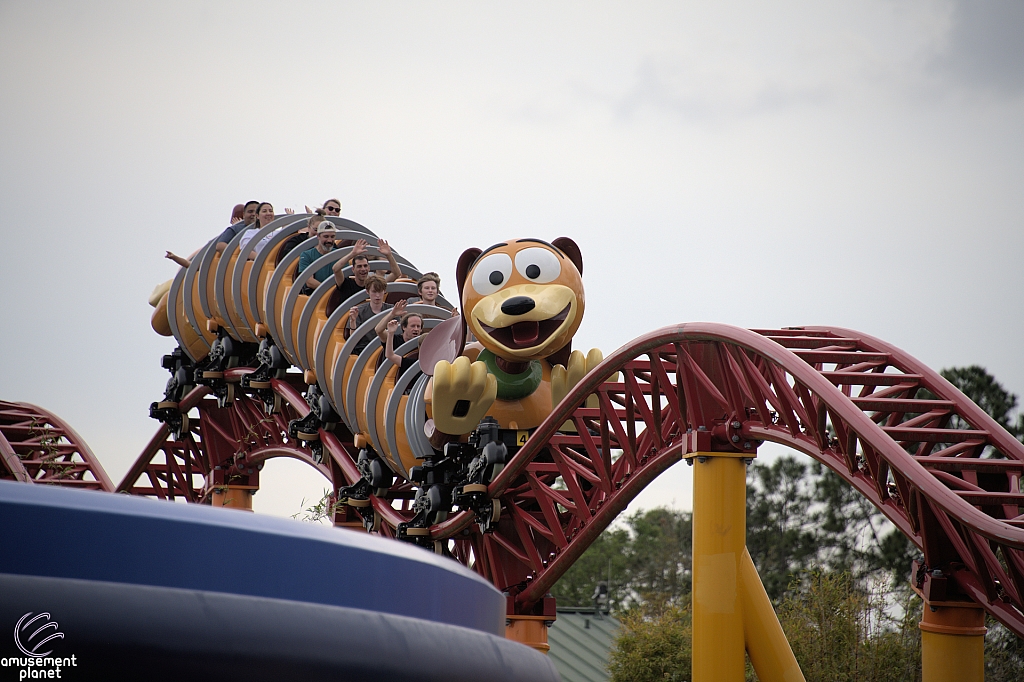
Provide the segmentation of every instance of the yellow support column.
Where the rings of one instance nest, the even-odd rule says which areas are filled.
[[[955,602],[925,601],[922,620],[919,624],[922,634],[922,682],[984,682],[984,658],[985,612],[975,602]]]
[[[743,682],[745,675],[744,626],[739,581],[741,557],[745,549],[745,496],[746,468],[742,453],[697,453],[691,456],[694,460],[693,543],[693,612],[692,669],[694,682]]]
[[[506,638],[526,645],[545,654],[549,652],[550,648],[548,641],[548,623],[553,619],[549,616],[525,615],[507,615],[506,620]]]
[[[693,543],[693,606],[692,679],[696,682],[742,682],[745,677],[745,653],[749,652],[751,661],[761,682],[804,682],[804,678],[745,546],[746,460],[752,458],[750,453],[700,453],[687,456],[694,464]]]
[[[740,584],[744,626],[744,635],[747,652],[760,682],[804,682],[804,677],[758,575],[748,551],[744,548],[740,566]]]
[[[211,505],[215,508],[220,508],[224,507],[252,511],[253,503],[253,495],[258,488],[257,486],[241,485],[227,485],[214,488],[212,495]]]

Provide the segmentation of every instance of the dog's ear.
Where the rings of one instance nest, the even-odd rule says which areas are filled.
[[[459,292],[460,306],[465,282],[471,267],[481,253],[481,249],[473,247],[464,251],[460,257],[457,265],[456,274],[457,287]]]
[[[583,273],[583,261],[581,252],[577,244],[571,238],[565,237],[559,237],[551,243],[563,252],[574,264],[582,276]]]
[[[456,277],[459,298],[458,307],[464,308],[462,301],[464,286],[470,269],[482,252],[481,249],[473,247],[463,252],[457,264]],[[461,319],[461,337],[459,351],[457,355],[462,355],[464,350],[467,336],[467,311],[462,308],[460,317]]]

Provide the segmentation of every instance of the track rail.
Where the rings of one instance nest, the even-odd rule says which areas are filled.
[[[83,439],[68,424],[47,410],[29,403],[0,401],[0,479],[12,479],[27,483],[49,484],[107,491],[113,491],[113,485],[97,459]]]
[[[488,496],[501,502],[501,517],[493,532],[481,534],[471,513],[462,511],[428,530],[436,545],[513,595],[517,612],[528,613],[567,569],[646,485],[689,452],[732,451],[753,456],[761,441],[772,441],[800,451],[828,466],[869,500],[922,551],[926,567],[920,587],[933,598],[956,594],[969,596],[1020,636],[1024,636],[1024,502],[1020,483],[1024,468],[1024,447],[947,381],[899,349],[859,332],[827,327],[752,331],[726,325],[698,323],[670,326],[638,338],[612,354],[577,385],[489,485]],[[323,462],[313,460],[309,445],[287,437],[287,422],[310,412],[302,393],[290,380],[274,379],[271,387],[280,400],[278,413],[266,414],[264,402],[240,391],[222,408],[203,386],[192,390],[180,404],[182,413],[199,413],[177,439],[163,425],[117,490],[167,499],[208,502],[212,488],[253,475],[265,459],[292,456],[316,467],[337,488],[360,480],[352,436],[341,423],[332,431],[320,430]],[[387,536],[410,517],[411,486],[400,481],[384,497],[369,498],[378,519],[377,532]],[[38,409],[0,402],[5,425],[1,429],[6,477],[25,477],[9,464],[10,423],[25,432]],[[251,368],[235,368],[224,375],[235,382]],[[50,425],[80,443],[76,435],[51,420]],[[74,484],[69,476],[48,482]],[[334,519],[347,517],[343,506]],[[95,462],[88,450],[82,461]]]
[[[1024,636],[1024,495],[1020,491],[1024,447],[942,377],[898,349],[858,332],[820,327],[752,331],[719,324],[686,324],[664,328],[635,340],[608,357],[570,393],[490,486],[489,495],[502,500],[503,516],[497,531],[478,540],[479,571],[503,588],[511,586],[522,609],[538,601],[616,515],[651,480],[686,453],[708,451],[754,452],[759,441],[770,440],[804,452],[835,471],[884,513],[924,554],[927,591],[947,579],[1019,635]],[[453,537],[471,528],[472,518],[464,512],[431,529],[435,538]],[[574,423],[576,435],[561,430],[566,420]]]

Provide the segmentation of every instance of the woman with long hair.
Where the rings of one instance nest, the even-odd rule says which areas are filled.
[[[240,249],[244,250],[256,233],[275,219],[275,215],[273,205],[268,202],[262,202],[257,209],[257,217],[254,226],[244,232],[239,244]],[[252,260],[267,244],[277,231],[277,229],[262,238],[257,244],[252,251],[248,252],[247,259]],[[285,209],[285,213],[290,215],[295,212],[291,209]]]

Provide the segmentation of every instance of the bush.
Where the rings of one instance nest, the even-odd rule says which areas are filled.
[[[691,643],[692,631],[689,607],[664,602],[656,606],[646,603],[625,613],[620,619],[621,627],[610,655],[609,670],[612,682],[691,682]]]
[[[779,609],[780,621],[807,682],[914,682],[920,679],[920,635],[917,625],[920,619],[921,601],[912,592],[889,594],[900,598],[895,604],[878,593],[859,591],[848,574],[810,572],[805,574],[784,599]]]
[[[985,682],[1019,682],[1024,670],[1024,641],[1012,632],[989,616],[986,623],[988,630],[985,641]]]

